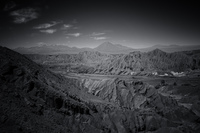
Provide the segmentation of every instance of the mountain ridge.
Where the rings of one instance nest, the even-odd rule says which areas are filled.
[[[127,54],[134,51],[148,52],[153,50],[157,48],[162,50],[162,51],[170,53],[175,52],[183,51],[194,50],[200,49],[200,45],[182,46],[174,44],[170,45],[162,45],[158,44],[153,46],[144,48],[136,49],[119,44],[114,44],[110,42],[105,42],[101,44],[94,48],[90,48],[86,47],[82,48],[74,47],[70,47],[66,45],[49,45],[35,46],[27,48],[23,47],[19,47],[14,49],[13,50],[22,54],[47,54],[45,55],[52,54],[76,54],[80,52],[87,51],[96,51],[107,54]]]

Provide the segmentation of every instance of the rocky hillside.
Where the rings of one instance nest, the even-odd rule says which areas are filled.
[[[80,52],[79,54],[47,55],[26,55],[27,57],[36,62],[43,65],[50,66],[50,68],[56,70],[60,70],[70,72],[75,72],[103,74],[123,74],[140,73],[146,73],[154,71],[179,71],[177,72],[183,71],[192,70],[200,68],[200,60],[199,51],[178,52],[174,53],[167,53],[157,49],[154,50],[146,53],[138,52],[132,52],[128,54],[113,54],[109,55],[98,52],[88,51]]]
[[[6,48],[0,47],[0,121],[0,132],[37,132],[41,133],[50,132],[59,132],[63,133],[67,132],[72,133],[94,133],[92,132],[101,133],[110,133],[149,132],[157,133],[162,132],[199,132],[199,126],[198,105],[194,114],[194,112],[178,104],[176,99],[162,94],[153,86],[136,80],[130,81],[126,81],[118,79],[101,80],[97,81],[97,80],[70,78],[66,78],[60,75],[55,74],[38,65],[27,58],[17,53]]]
[[[67,54],[51,55],[46,55],[32,54],[28,54],[24,55],[26,56],[32,60],[40,64],[50,65],[51,64],[68,63],[79,63],[91,65],[97,63],[101,62],[106,59],[109,58],[109,55],[103,54],[99,52],[89,51],[85,51],[77,54]]]
[[[109,112],[111,118],[117,119],[114,122],[118,131],[125,132],[140,132],[144,131],[159,132],[199,132],[196,130],[200,130],[200,124],[196,121],[198,121],[197,116],[199,117],[199,106],[195,106],[198,102],[191,106],[195,108],[187,108],[187,106],[192,104],[182,104],[173,96],[170,90],[174,87],[168,85],[162,84],[156,88],[153,86],[143,82],[136,80],[127,81],[119,78],[98,79],[92,78],[82,78],[78,80],[82,89],[83,88],[85,92],[92,94],[96,96],[100,97],[106,101],[113,103],[121,108],[122,112],[121,111]],[[120,119],[116,117],[117,115],[123,118],[120,123]],[[194,97],[200,97],[199,93]],[[188,125],[185,123],[191,123]],[[191,103],[195,102],[193,100]]]
[[[189,56],[181,52],[177,53],[167,53],[162,51],[158,49],[157,49],[150,52],[145,53],[137,52],[132,52],[126,55],[119,55],[113,56],[110,59],[106,60],[98,65],[95,70],[96,70],[95,73],[110,74],[129,74],[132,72],[140,72],[144,71],[148,72],[155,71],[185,71],[191,69],[196,69],[200,68],[200,61],[199,57]]]
[[[103,54],[99,52],[95,51],[83,51],[85,52],[81,52],[78,54],[69,54],[51,55],[47,55],[29,54],[25,56],[27,57],[35,62],[40,64],[52,70],[57,71],[69,72],[84,73],[93,73],[94,71],[95,66],[104,60],[109,59],[110,57],[110,55]]]

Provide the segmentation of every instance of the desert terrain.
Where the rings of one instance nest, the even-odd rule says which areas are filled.
[[[119,133],[142,133],[147,132],[151,133],[188,132],[200,132],[200,81],[199,83],[200,73],[199,52],[195,51],[168,53],[162,51],[158,49],[148,52],[132,52],[128,54],[109,54],[87,51],[76,54],[43,55],[33,54],[27,54],[23,55],[4,47],[0,47],[0,92],[1,101],[0,108],[0,128],[1,132],[38,132],[45,133],[43,132],[92,133],[96,132]]]

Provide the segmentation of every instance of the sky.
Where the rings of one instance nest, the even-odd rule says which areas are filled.
[[[72,47],[88,47],[93,48],[104,42],[109,42],[135,48],[139,48],[148,47],[159,44],[164,45],[200,45],[200,13],[199,3],[192,1],[185,2],[181,1],[164,1],[142,0],[138,1],[134,0],[129,1],[125,0],[118,1],[116,0],[70,0],[1,0],[0,9],[0,45],[10,48],[23,47],[30,47],[44,45],[66,45]]]

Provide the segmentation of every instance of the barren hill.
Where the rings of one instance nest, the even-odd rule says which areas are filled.
[[[96,67],[96,72],[94,73],[101,73],[120,74],[129,74],[132,72],[147,71],[145,72],[158,71],[187,71],[185,70],[200,68],[200,58],[196,57],[189,56],[181,52],[177,53],[167,53],[157,49],[154,50],[146,53],[138,52],[132,52],[128,54],[118,56],[116,55],[100,64]]]

